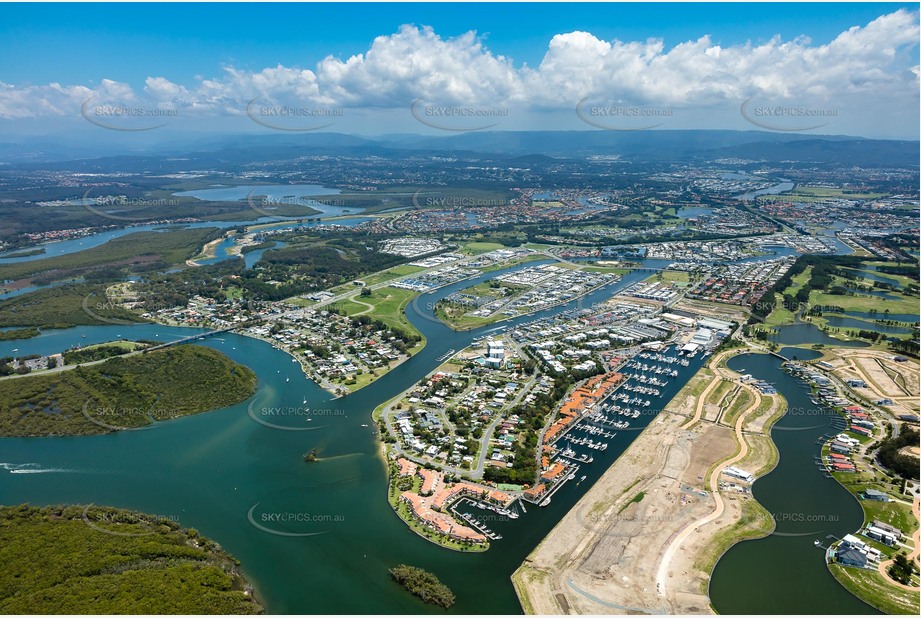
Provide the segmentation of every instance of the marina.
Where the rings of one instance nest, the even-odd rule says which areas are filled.
[[[253,368],[263,386],[250,402],[215,411],[165,422],[148,431],[116,433],[84,438],[0,438],[4,463],[35,463],[41,474],[0,474],[0,493],[16,503],[55,504],[62,502],[106,504],[169,516],[215,540],[240,560],[269,612],[423,613],[434,610],[417,599],[387,594],[354,595],[347,573],[358,571],[374,590],[387,590],[391,583],[381,564],[416,564],[440,574],[458,595],[457,612],[519,614],[520,607],[512,585],[496,586],[497,580],[506,582],[524,558],[629,444],[637,432],[617,430],[613,438],[579,432],[596,443],[608,442],[605,451],[574,445],[577,470],[567,470],[564,482],[532,504],[520,499],[514,504],[519,518],[464,505],[457,510],[470,513],[500,538],[488,552],[467,555],[445,550],[412,533],[379,494],[387,483],[376,432],[366,429],[369,411],[429,373],[450,350],[461,350],[484,331],[453,332],[440,324],[430,313],[411,303],[406,310],[408,319],[423,333],[429,344],[412,359],[364,389],[332,402],[328,393],[309,380],[287,354],[258,339],[231,333],[199,342]],[[82,327],[44,332],[37,338],[0,344],[0,355],[18,347],[23,354],[51,354],[78,344],[85,346],[122,338],[170,341],[208,330],[143,324]],[[309,408],[313,410],[342,409],[343,414],[325,417],[322,429],[306,432],[267,428],[248,419],[247,405]],[[253,517],[269,519],[274,513],[303,512],[308,504],[319,513],[340,517],[336,523],[289,523],[278,531],[295,534],[325,533],[301,539],[269,534],[248,524],[247,513],[256,505]],[[662,406],[696,370],[697,358],[673,377],[654,401],[646,411]],[[319,554],[327,557],[323,576],[305,580],[301,574],[313,571]],[[305,466],[302,455],[307,447],[318,447],[321,462]],[[435,291],[434,300],[471,283],[463,282]],[[525,321],[537,320],[569,308],[562,306],[530,316]],[[642,428],[651,418],[649,414],[631,420],[630,430]],[[585,298],[590,303],[610,297],[610,288]],[[631,272],[615,289],[647,275]],[[303,416],[277,420],[301,428]],[[106,484],[99,484],[100,473],[108,475]],[[279,571],[280,560],[291,567]],[[488,600],[479,592],[489,588]]]

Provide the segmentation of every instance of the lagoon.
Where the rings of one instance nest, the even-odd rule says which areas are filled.
[[[779,358],[763,354],[741,354],[727,361],[728,368],[752,374],[756,378],[771,383],[787,401],[788,411],[775,425],[771,433],[780,455],[777,467],[765,476],[756,480],[752,487],[752,495],[776,520],[775,532],[762,539],[745,541],[730,548],[717,563],[710,584],[711,603],[718,612],[725,614],[879,614],[876,610],[855,597],[836,581],[825,564],[824,551],[814,546],[814,540],[825,540],[829,534],[839,538],[858,529],[863,521],[863,513],[855,498],[833,479],[825,477],[814,461],[821,449],[817,439],[841,426],[843,420],[831,410],[811,403],[808,388],[783,370]],[[803,357],[802,350],[783,348],[780,353],[788,357],[798,354]]]

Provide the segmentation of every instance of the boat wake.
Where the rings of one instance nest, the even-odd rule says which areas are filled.
[[[17,464],[13,463],[0,462],[0,469],[6,470],[12,474],[28,474],[45,473],[68,472],[72,472],[74,470],[58,468],[41,468],[40,464],[34,463]]]

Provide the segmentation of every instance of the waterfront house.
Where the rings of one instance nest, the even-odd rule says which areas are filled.
[[[870,524],[874,527],[885,531],[896,538],[900,539],[904,536],[901,530],[887,523],[875,520]]]
[[[895,546],[898,542],[898,538],[894,535],[886,531],[871,524],[866,528],[864,533],[867,537],[889,546]]]
[[[869,488],[861,492],[861,497],[865,500],[870,500],[884,502],[890,502],[889,496],[885,493],[874,489]],[[875,525],[878,522],[874,522]]]
[[[528,489],[524,491],[524,497],[529,500],[535,501],[542,497],[546,492],[546,487],[542,482],[534,487]]]
[[[866,568],[867,564],[867,555],[855,547],[848,544],[842,543],[836,551],[835,556],[837,562],[845,566],[850,566],[862,568]]]
[[[565,465],[560,462],[554,462],[550,468],[541,475],[541,480],[548,481],[552,481],[556,479],[562,475],[565,471]]]

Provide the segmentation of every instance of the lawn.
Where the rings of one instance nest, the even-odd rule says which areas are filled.
[[[374,291],[371,296],[356,296],[356,302],[344,301],[335,305],[346,315],[364,314],[381,321],[391,328],[407,332],[417,332],[405,316],[405,306],[420,294],[416,291],[400,289],[391,287],[386,287]],[[369,311],[367,305],[371,305],[374,308]]]
[[[919,301],[917,296],[903,296],[897,293],[892,293],[897,298],[889,299],[868,295],[835,295],[824,292],[814,291],[810,294],[810,305],[835,305],[840,306],[847,310],[866,312],[873,310],[882,311],[887,309],[892,313],[917,313],[919,309]],[[885,318],[881,313],[880,317]]]
[[[645,281],[650,282],[660,281],[670,283],[687,284],[689,281],[689,273],[682,271],[662,271],[647,278]]]
[[[360,278],[366,285],[370,286],[394,279],[398,277],[416,273],[425,269],[421,267],[404,264]]]
[[[131,351],[143,344],[136,343],[138,342],[123,340],[115,340],[106,342],[84,346],[80,350],[86,351],[101,347],[117,347],[123,350]]]
[[[878,520],[889,524],[901,530],[908,536],[918,527],[918,523],[915,519],[908,504],[894,501],[886,502],[882,502],[870,500],[860,500],[865,513],[865,522],[869,522],[873,520]]]
[[[790,193],[784,195],[795,201],[797,196],[805,196],[821,198],[867,199],[874,199],[888,195],[884,193],[866,193],[850,192],[837,188],[815,187],[799,185]]]
[[[493,242],[470,242],[463,246],[463,252],[469,254],[476,255],[496,250],[505,248],[505,245]]]

